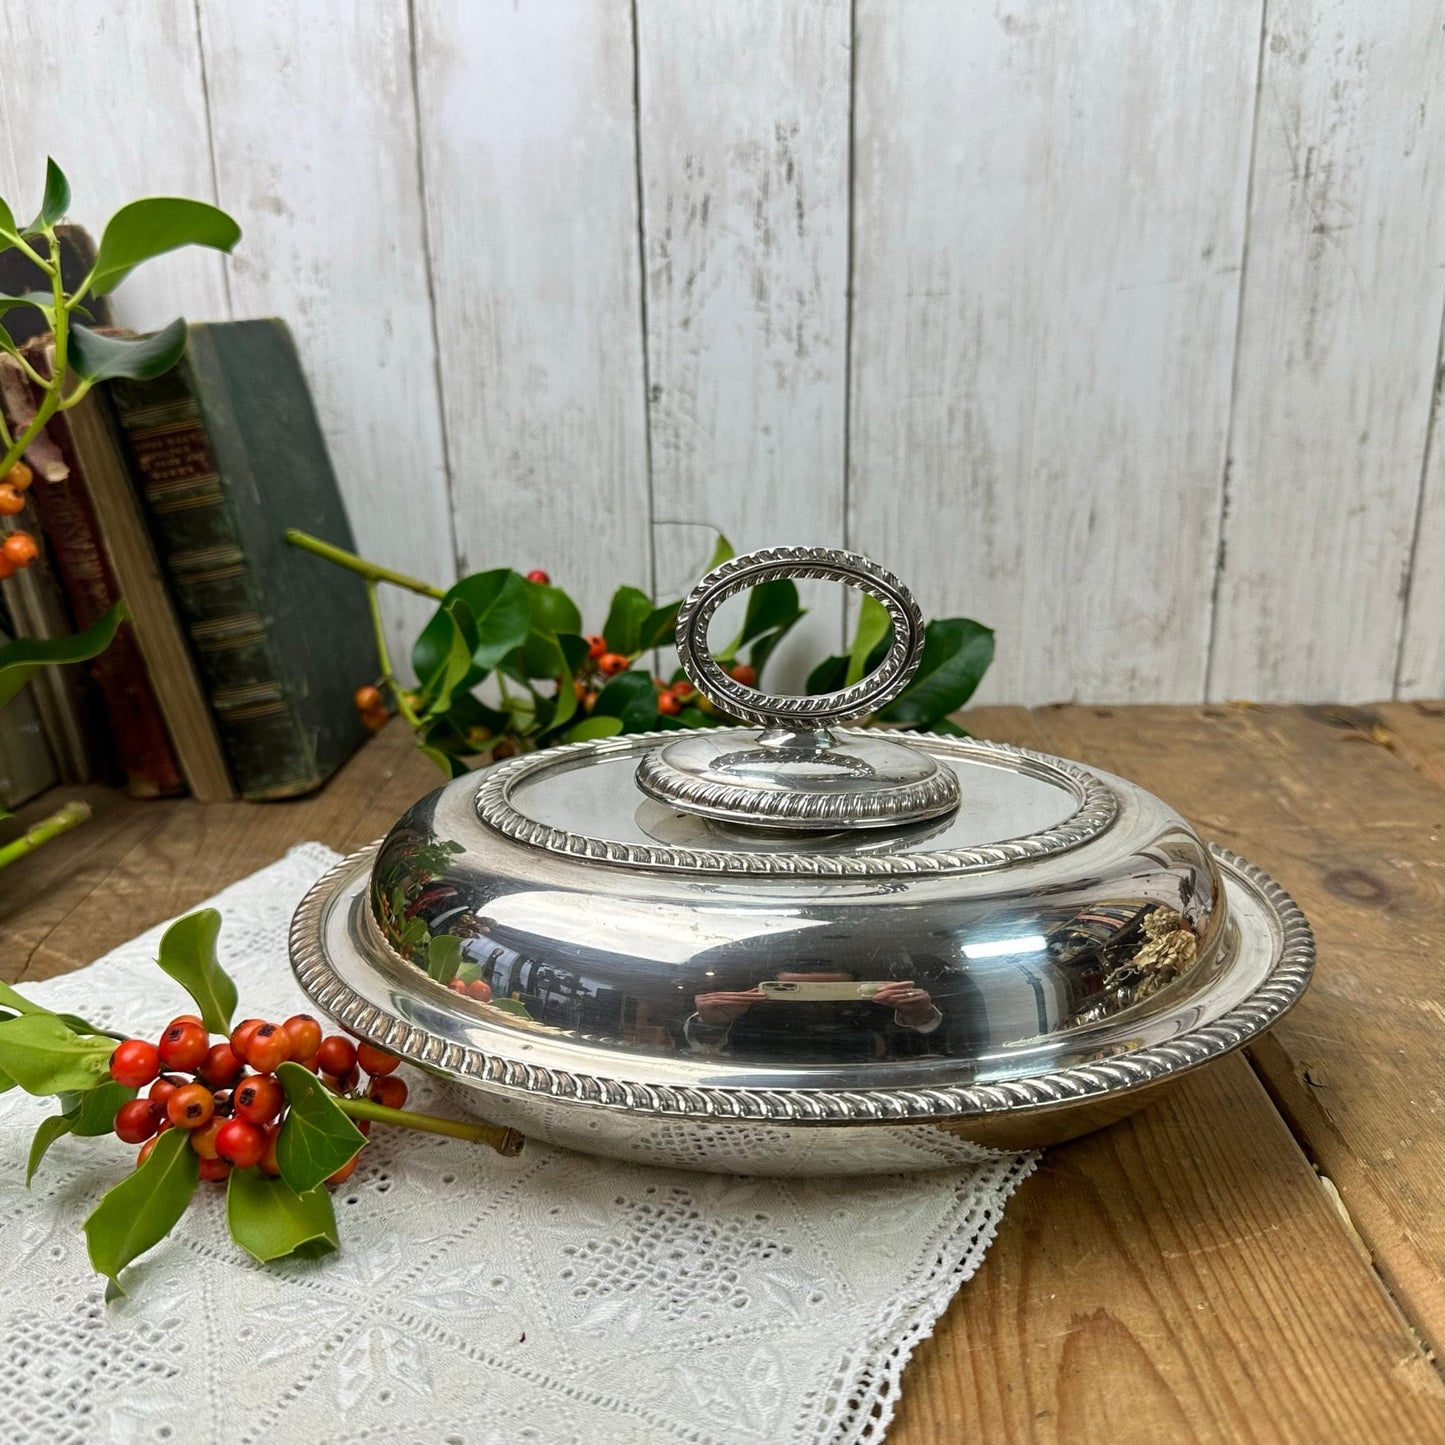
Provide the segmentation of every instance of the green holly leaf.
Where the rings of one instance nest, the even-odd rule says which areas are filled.
[[[0,317],[11,310],[23,307],[28,307],[41,311],[49,319],[54,313],[53,296],[48,293],[35,292],[16,295],[0,293]]]
[[[621,731],[625,733],[643,732],[655,729],[658,716],[657,691],[650,676],[645,671],[629,670],[611,679],[598,695],[592,710],[592,718],[614,716],[621,721]]]
[[[432,936],[427,951],[427,971],[430,977],[443,984],[448,984],[457,974],[462,964],[461,939],[451,933]]]
[[[28,1189],[38,1168],[50,1146],[57,1139],[71,1132],[73,1128],[73,1121],[68,1115],[62,1114],[45,1118],[37,1128],[30,1148],[25,1178],[25,1184]]]
[[[601,739],[621,734],[623,727],[622,720],[618,717],[593,715],[587,718],[570,729],[566,735],[566,741],[570,743]]]
[[[926,625],[923,655],[916,675],[902,693],[877,714],[878,720],[926,729],[934,726],[967,703],[990,664],[994,653],[994,632],[969,618],[934,619]]]
[[[452,633],[445,620],[453,603],[464,603],[465,614],[458,612],[455,619],[462,625],[472,653],[472,663],[481,673],[471,682],[472,686],[526,639],[531,626],[531,601],[526,580],[510,569],[497,569],[464,577],[448,591],[413,647],[413,666],[419,679],[431,677],[443,664],[452,646]]]
[[[113,1132],[115,1115],[122,1105],[136,1097],[138,1090],[107,1080],[86,1091],[73,1105],[65,1110],[65,1116],[72,1121],[72,1132],[79,1137],[103,1137]]]
[[[444,606],[428,624],[423,636],[432,632],[434,642],[444,630],[448,633],[446,650],[439,654],[436,665],[429,674],[418,674],[420,681],[420,694],[417,709],[421,716],[428,718],[446,713],[456,692],[466,687],[474,671],[472,654],[476,635],[469,609],[458,599]]]
[[[0,197],[0,240],[5,242],[12,246],[21,239],[20,233],[14,218],[13,211],[4,199]]]
[[[180,1219],[198,1184],[200,1158],[190,1146],[189,1130],[171,1129],[159,1135],[147,1161],[106,1193],[84,1223],[89,1259],[94,1269],[108,1278],[107,1300],[123,1293],[117,1277],[122,1269],[165,1237]]]
[[[47,168],[44,194],[40,211],[33,221],[23,229],[27,233],[36,232],[60,222],[70,207],[71,192],[68,180],[53,158],[47,158]]]
[[[162,254],[188,245],[199,245],[229,253],[241,236],[240,226],[224,212],[206,203],[187,199],[155,197],[133,201],[115,213],[105,227],[88,284],[77,289],[99,296],[111,292],[135,266]]]
[[[889,639],[893,630],[887,611],[871,594],[863,594],[853,642],[849,656],[843,686],[850,686],[859,681],[870,669],[871,656],[878,647]]]
[[[232,1240],[262,1264],[289,1257],[316,1258],[340,1249],[334,1208],[324,1187],[300,1195],[281,1178],[271,1178],[254,1169],[233,1169],[227,1184],[227,1223]]]
[[[582,627],[581,612],[565,591],[552,585],[532,582],[524,580],[528,596],[531,629],[538,632],[580,634]]]
[[[216,909],[203,909],[177,920],[162,934],[157,961],[160,968],[184,988],[196,1003],[207,1031],[214,1034],[230,1034],[232,1016],[237,1004],[237,987],[219,964],[216,947],[222,922],[221,914]]]
[[[177,319],[161,330],[145,336],[135,337],[108,336],[77,326],[71,331],[70,348],[71,369],[82,379],[93,382],[114,378],[149,380],[166,373],[180,360],[186,345],[187,325],[183,319]]]
[[[296,1063],[287,1062],[280,1065],[276,1074],[286,1093],[289,1108],[277,1140],[276,1158],[282,1177],[297,1194],[304,1195],[323,1184],[325,1180],[351,1160],[367,1141],[318,1078]]]
[[[83,632],[47,639],[19,638],[0,646],[0,708],[9,701],[40,668],[51,665],[85,661],[95,657],[108,647],[126,614],[123,603],[118,603]]]
[[[719,532],[711,557],[704,570],[704,574],[713,570],[736,555],[734,548],[725,534]]]
[[[603,631],[609,650],[631,657],[643,649],[641,638],[643,625],[653,612],[652,602],[645,593],[634,587],[622,586],[614,593]]]
[[[74,1091],[87,1092],[108,1076],[109,1058],[115,1047],[111,1039],[77,1035],[60,1019],[49,1013],[29,1013],[0,1022],[0,1069],[27,1093],[42,1096]]]
[[[681,600],[653,609],[643,621],[640,631],[640,650],[645,651],[671,644],[675,639],[676,623],[681,604]]]
[[[812,669],[806,680],[805,691],[812,696],[839,690],[844,688],[849,659],[845,656],[831,656],[824,659]]]

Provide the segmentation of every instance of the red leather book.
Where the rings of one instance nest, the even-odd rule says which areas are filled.
[[[57,418],[26,454],[36,476],[28,494],[44,530],[50,560],[62,583],[77,626],[85,629],[106,612],[120,596],[90,501],[69,448],[69,435],[62,418]],[[129,792],[136,797],[167,796],[185,792],[185,784],[131,627],[123,624],[109,648],[88,665],[104,703],[117,763],[125,773]],[[12,427],[18,420],[15,411],[33,411],[24,377],[10,357],[0,356],[0,383]]]

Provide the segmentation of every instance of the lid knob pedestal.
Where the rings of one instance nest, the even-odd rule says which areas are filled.
[[[675,628],[680,663],[693,686],[719,709],[763,728],[758,736],[741,742],[736,730],[696,730],[646,756],[637,768],[637,785],[650,796],[678,810],[733,824],[805,832],[901,826],[953,813],[961,800],[955,772],[920,750],[876,733],[835,733],[834,727],[879,710],[900,693],[918,669],[925,637],[921,613],[909,590],[892,574],[860,554],[827,548],[783,547],[760,550],[730,559],[704,576],[682,604]],[[892,628],[891,643],[878,669],[849,686],[821,695],[772,695],[738,682],[714,660],[707,642],[708,625],[723,600],[762,583],[783,578],[820,578],[839,581],[872,595],[887,612]]]

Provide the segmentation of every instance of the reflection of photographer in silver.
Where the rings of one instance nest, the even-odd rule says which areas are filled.
[[[910,980],[890,980],[874,984],[858,984],[855,974],[834,970],[781,971],[769,983],[778,987],[696,994],[694,1012],[685,1022],[683,1032],[688,1044],[698,1052],[796,1059],[814,1057],[820,1062],[871,1057],[905,1056],[927,1051],[926,1037],[939,1029],[944,1019],[928,992]],[[856,985],[851,991],[838,985]]]

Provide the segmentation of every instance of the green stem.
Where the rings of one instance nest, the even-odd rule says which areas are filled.
[[[18,838],[0,848],[0,869],[26,856],[54,838],[77,826],[91,817],[91,809],[87,803],[76,801],[67,804],[51,816],[34,825]]]
[[[284,536],[287,542],[355,573],[372,583],[384,582],[439,601],[445,598],[445,592],[422,581],[371,562],[352,553],[297,529],[286,529]]]
[[[486,1144],[506,1156],[511,1157],[521,1152],[525,1139],[514,1130],[500,1126],[462,1121],[427,1115],[387,1107],[372,1100],[338,1097],[335,1102],[350,1117]]]
[[[49,246],[49,256],[45,259],[21,244],[31,258],[50,278],[55,311],[52,329],[54,340],[54,361],[50,379],[40,378],[43,390],[42,400],[31,422],[6,448],[0,462],[0,477],[5,476],[40,434],[60,406],[68,355],[68,312],[59,263],[59,247],[52,230],[45,231]]]
[[[379,664],[382,669],[382,681],[390,688],[400,714],[414,731],[422,726],[420,720],[407,698],[406,690],[401,687],[395,675],[390,656],[382,619],[376,581],[367,579],[365,586]]]

